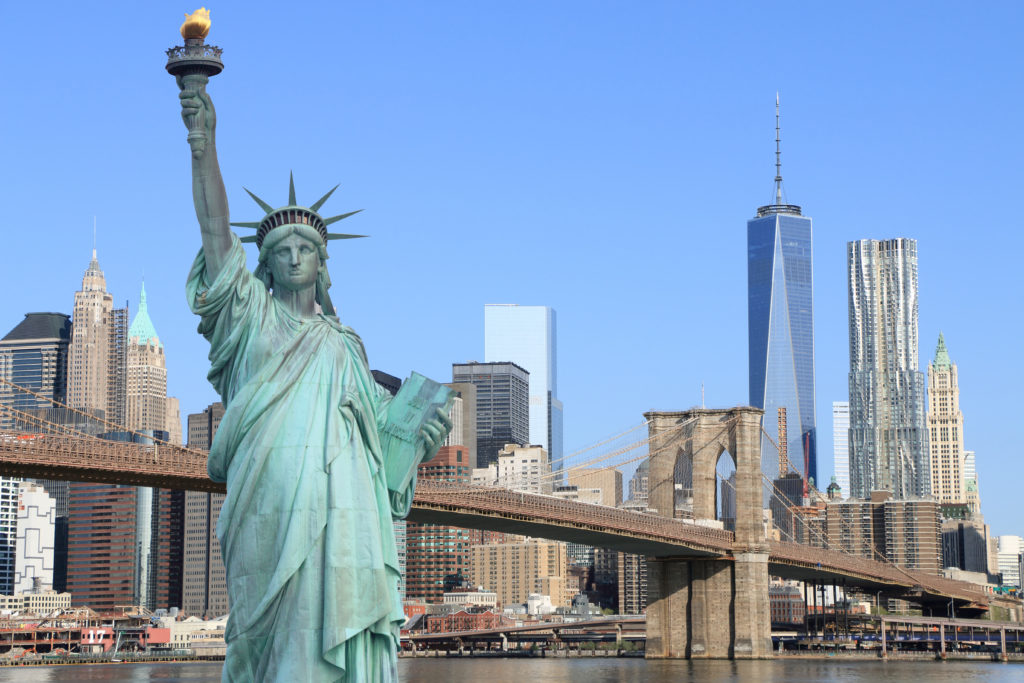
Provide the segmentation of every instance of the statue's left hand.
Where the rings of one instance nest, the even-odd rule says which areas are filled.
[[[446,412],[440,408],[437,408],[435,417],[427,421],[423,426],[421,432],[427,452],[436,453],[447,436],[452,427],[452,423]]]

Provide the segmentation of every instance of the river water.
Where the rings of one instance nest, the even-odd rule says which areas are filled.
[[[646,661],[642,659],[597,658],[593,659],[401,659],[399,669],[404,683],[498,683],[505,681],[536,683],[679,683],[683,682],[726,683],[737,681],[756,681],[760,683],[809,683],[818,681],[844,683],[922,683],[928,681],[954,681],[960,683],[990,681],[1024,683],[1024,663],[911,661],[778,659],[767,661]],[[31,683],[63,681],[86,682],[90,681],[154,683],[212,683],[220,680],[220,664],[120,664],[0,669],[0,681]]]

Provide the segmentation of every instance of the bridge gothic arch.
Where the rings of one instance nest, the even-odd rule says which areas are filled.
[[[716,516],[717,465],[720,457],[727,452],[734,460],[736,475],[736,544],[761,550],[767,549],[762,510],[762,481],[760,457],[760,429],[762,410],[750,407],[739,407],[730,409],[697,409],[675,412],[649,412],[644,415],[649,422],[649,506],[662,517],[676,517],[676,484],[678,479],[684,491],[688,477],[691,489],[693,517],[698,520],[714,520]]]

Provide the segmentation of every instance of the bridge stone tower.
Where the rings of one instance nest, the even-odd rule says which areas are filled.
[[[649,505],[663,517],[675,517],[676,471],[680,471],[692,486],[693,513],[696,519],[716,519],[716,464],[724,451],[733,456],[736,468],[736,521],[735,542],[732,558],[701,556],[648,558],[647,658],[768,658],[772,656],[768,594],[768,542],[764,530],[760,446],[761,410],[749,406],[729,409],[696,409],[680,412],[645,412],[649,424],[650,446]]]

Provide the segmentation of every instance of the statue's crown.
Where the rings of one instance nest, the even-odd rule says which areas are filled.
[[[331,239],[348,239],[365,237],[365,235],[331,233],[327,231],[327,226],[360,212],[362,209],[323,219],[317,212],[337,188],[337,185],[309,207],[298,206],[296,200],[293,176],[290,174],[288,206],[275,209],[246,188],[244,188],[250,196],[266,213],[262,220],[257,222],[232,222],[231,226],[256,229],[256,234],[239,238],[243,242],[254,242],[260,249],[267,234],[274,229],[290,225],[303,225],[313,228],[319,233],[325,244]]]

